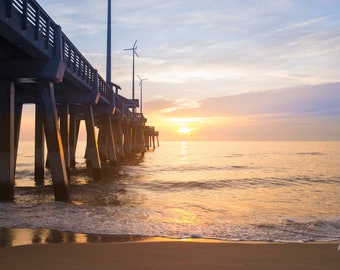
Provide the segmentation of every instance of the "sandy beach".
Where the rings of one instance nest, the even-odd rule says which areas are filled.
[[[301,269],[308,270],[312,269],[339,270],[340,262],[340,254],[337,243],[313,243],[303,244],[281,243],[248,243],[190,240],[161,240],[157,239],[152,241],[138,241],[95,244],[91,243],[79,244],[75,243],[65,244],[37,244],[0,248],[1,270],[22,269],[61,269],[65,270],[108,269],[193,269],[197,270],[202,269]]]

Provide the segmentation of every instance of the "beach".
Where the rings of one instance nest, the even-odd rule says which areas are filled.
[[[9,247],[0,249],[1,270],[22,269],[61,269],[65,270],[108,269],[193,269],[197,270],[202,269],[304,269],[323,269],[332,270],[339,269],[340,263],[340,254],[337,243],[309,243],[305,244],[283,243],[229,242],[217,241],[154,239],[155,240],[92,244],[79,244],[75,243],[69,244],[38,244]]]
[[[320,242],[298,243],[251,241],[224,241],[209,239],[175,239],[159,237],[153,237],[126,235],[116,235],[86,234],[44,229],[2,228],[0,232],[0,258],[2,270],[23,269],[61,269],[65,270],[108,269],[196,269],[279,269],[323,269],[327,270],[338,269],[340,264],[340,252],[338,248],[338,242]]]
[[[340,265],[340,252],[338,248],[340,237],[339,200],[340,196],[338,165],[340,161],[339,142],[300,143],[294,142],[191,142],[164,142],[157,151],[147,153],[142,159],[107,170],[103,181],[92,181],[82,163],[71,173],[71,203],[55,202],[49,179],[44,187],[34,186],[31,163],[33,157],[32,144],[28,142],[19,157],[14,202],[0,204],[0,270],[23,269],[166,269],[305,269],[338,270]]]

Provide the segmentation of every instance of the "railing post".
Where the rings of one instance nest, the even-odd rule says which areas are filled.
[[[50,26],[51,28],[50,23],[50,18],[47,18],[46,25],[46,34],[45,45],[45,49],[48,49],[49,45],[50,31]]]
[[[60,26],[58,25],[57,24],[54,30],[54,59],[62,62],[64,59],[64,45],[65,41],[63,37],[62,36],[62,31]]]
[[[53,64],[58,66],[58,69],[55,74],[54,81],[55,82],[62,82],[62,81],[64,77],[64,73],[66,68],[66,64],[64,62],[64,43],[65,39],[63,37],[62,33],[61,28],[59,25],[55,25],[54,34],[54,47],[52,63],[53,62],[55,63]]]
[[[94,73],[94,89],[97,94],[99,92],[98,77],[98,72],[95,68]]]
[[[22,25],[22,29],[25,30],[27,29],[27,22],[28,24],[27,15],[28,17],[27,10],[27,0],[23,0],[23,18]]]
[[[36,11],[35,24],[35,26],[34,37],[36,41],[39,40],[40,20],[40,7],[38,7]]]
[[[6,11],[6,15],[9,19],[12,15],[12,8],[13,0],[9,0],[7,2]]]
[[[99,89],[98,72],[95,68],[93,71],[93,89],[95,96],[95,103],[96,105],[99,101],[100,96]]]

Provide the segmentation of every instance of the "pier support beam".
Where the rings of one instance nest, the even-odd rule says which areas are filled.
[[[95,131],[95,127],[93,113],[92,106],[90,105],[85,105],[85,120],[87,135],[86,160],[87,159],[88,159],[92,168],[93,172],[93,176],[95,180],[97,180],[101,179],[101,167],[99,154],[98,147],[96,140]]]
[[[48,81],[40,81],[37,83],[38,91],[38,102],[40,106],[44,126],[44,130],[46,135],[46,139],[48,151],[48,156],[51,169],[55,200],[60,201],[69,201],[70,197],[69,190],[69,186],[62,143],[62,142],[58,125],[57,116],[56,104],[55,100],[53,84]]]
[[[44,185],[44,163],[45,145],[44,147],[45,141],[44,135],[43,122],[41,113],[41,109],[39,104],[40,103],[36,104],[35,123],[35,161],[34,176],[36,185],[41,186],[39,185]]]
[[[137,145],[137,135],[135,125],[131,125],[130,123],[131,127],[130,126],[131,130],[131,141],[132,149],[132,153],[136,153],[138,152]]]
[[[98,144],[100,156],[102,162],[106,162],[108,161],[110,165],[114,165],[117,163],[117,159],[115,142],[114,138],[115,136],[113,132],[112,126],[111,119],[110,115],[106,114],[104,114],[101,118],[101,122],[99,126],[98,140]]]
[[[113,126],[114,138],[115,140],[116,152],[118,160],[122,161],[124,159],[125,153],[124,155],[123,138],[123,134],[121,124],[119,120],[113,118],[112,122]]]
[[[156,146],[155,145],[155,137],[156,136],[152,135],[152,142],[153,148],[154,150]]]
[[[64,103],[60,105],[60,129],[63,146],[66,168],[68,172],[70,168],[70,149],[69,130],[69,105]]]
[[[106,163],[108,159],[108,150],[107,137],[106,132],[107,134],[107,128],[105,124],[103,119],[101,119],[101,122],[99,126],[98,137],[98,148],[101,162],[104,163]]]
[[[80,125],[80,120],[76,118],[75,114],[71,114],[70,117],[70,137],[69,135],[70,143],[70,168],[75,168],[76,162],[76,150],[78,137]]]
[[[137,146],[139,150],[140,153],[143,154],[145,153],[145,147],[144,140],[145,142],[144,135],[144,130],[143,126],[138,126],[137,129]]]
[[[104,124],[106,127],[107,144],[108,148],[108,158],[111,165],[116,164],[117,162],[117,158],[115,141],[115,137],[112,126],[111,120],[111,116],[109,115],[104,115]]]
[[[14,121],[15,138],[14,145],[15,164],[14,167],[14,176],[15,178],[15,174],[17,157],[19,142],[20,131],[22,115],[23,104],[21,103],[17,103],[15,104]]]
[[[14,199],[14,187],[15,155],[14,151],[15,137],[14,123],[15,97],[15,89],[14,82],[10,81],[0,81],[0,149],[0,201],[10,201]]]
[[[132,154],[132,132],[130,127],[129,124],[125,123],[124,123],[122,128],[123,130],[123,138],[124,152],[126,155],[127,156],[131,156]]]

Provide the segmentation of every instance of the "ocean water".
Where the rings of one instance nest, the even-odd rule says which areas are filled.
[[[177,238],[201,238],[242,241],[280,241],[297,242],[320,241],[340,241],[340,142],[161,142],[161,146],[121,165],[105,169],[103,179],[97,182],[92,180],[89,170],[85,168],[84,153],[84,144],[80,143],[77,151],[78,161],[77,168],[71,171],[71,203],[55,202],[51,182],[50,172],[46,170],[46,186],[36,188],[33,177],[34,144],[30,142],[20,142],[16,177],[15,202],[0,203],[0,228],[38,228],[83,233],[96,233],[113,235],[154,236]]]

